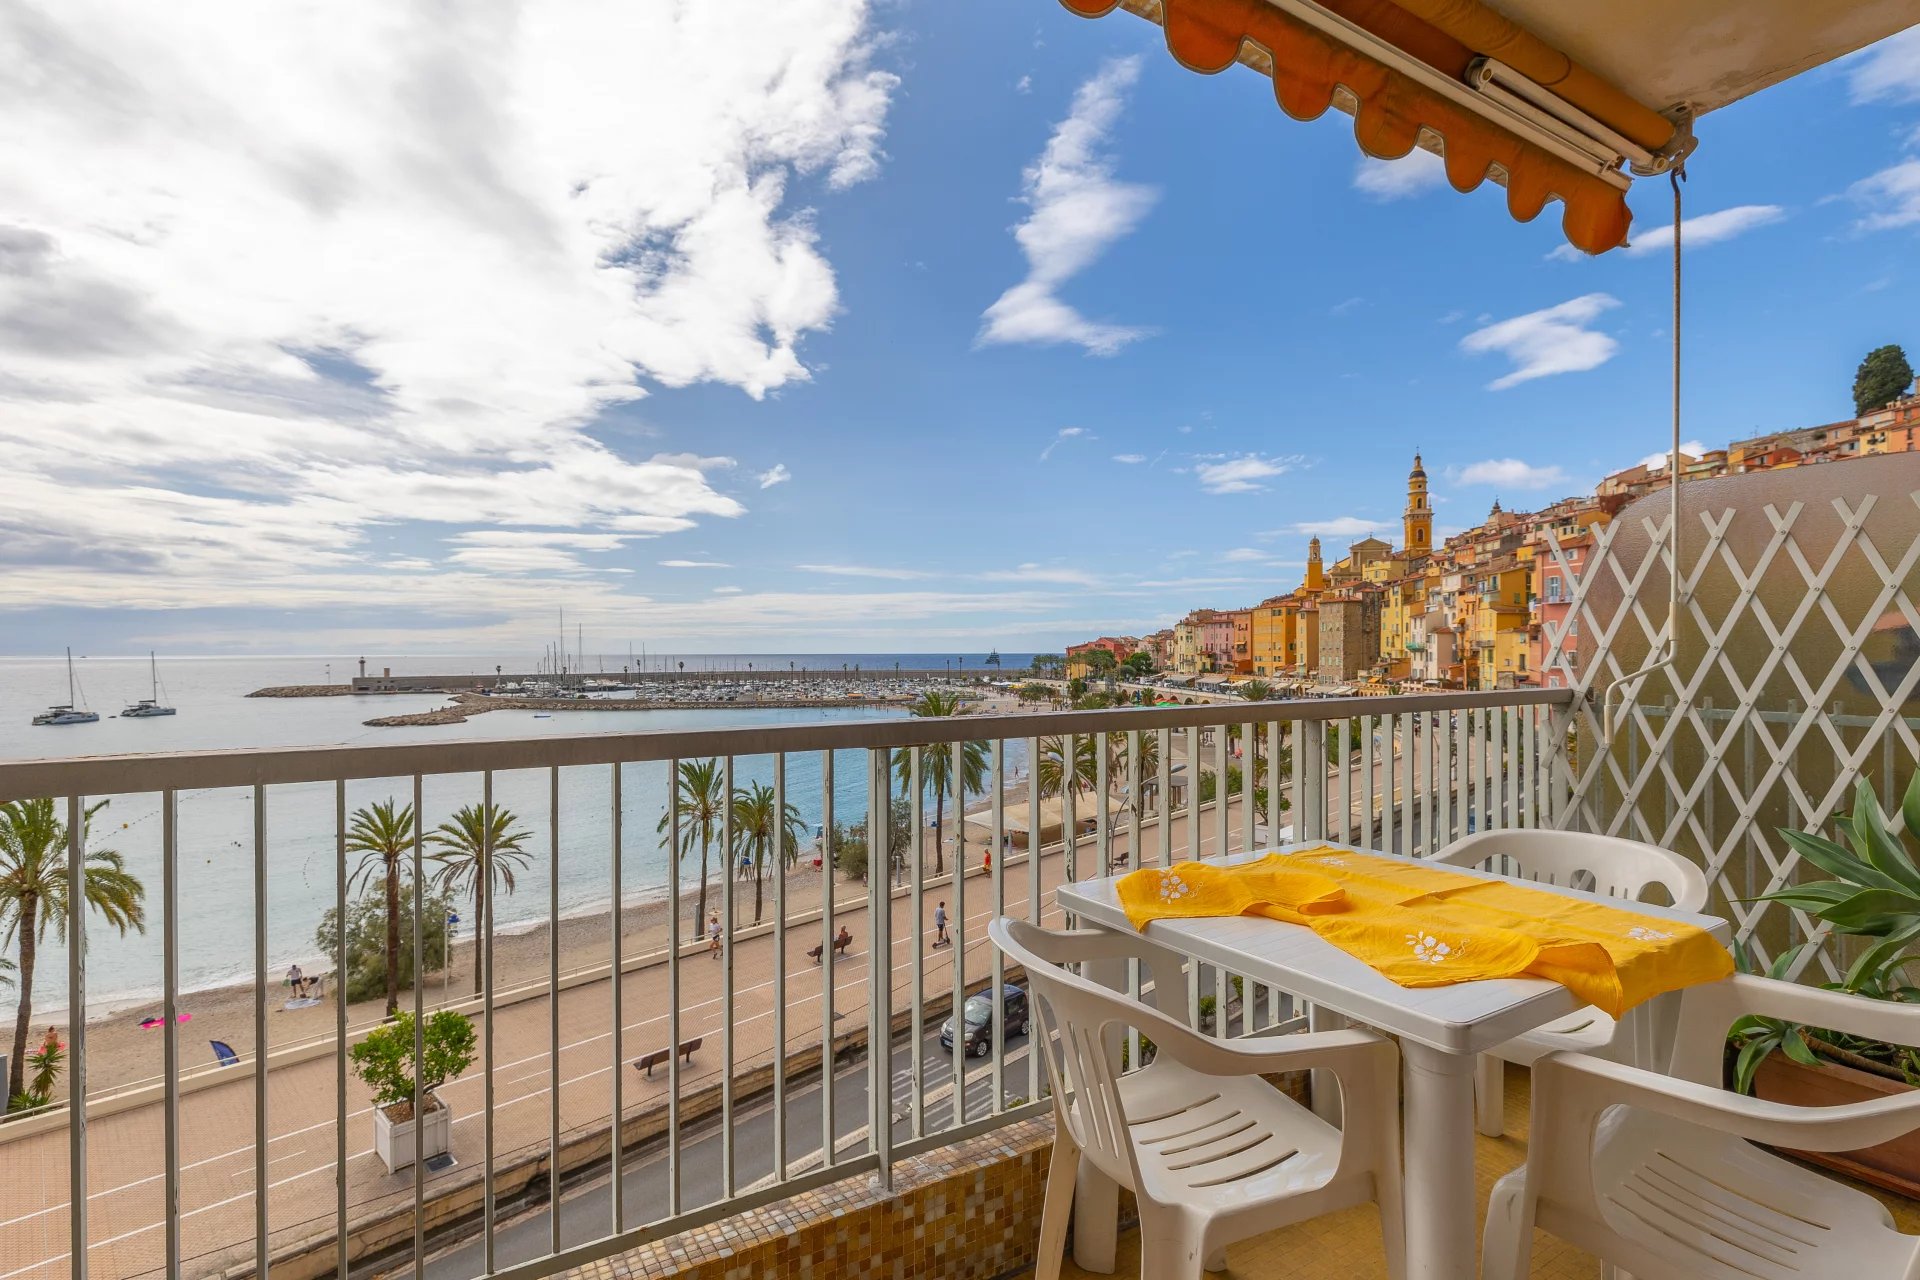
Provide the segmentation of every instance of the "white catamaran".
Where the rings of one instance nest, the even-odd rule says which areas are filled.
[[[70,647],[66,653],[69,688],[69,702],[51,707],[46,711],[35,716],[31,723],[35,725],[67,725],[98,722],[98,714],[75,704],[83,699],[76,698],[74,670]]]
[[[150,671],[152,696],[125,708],[119,714],[119,718],[147,718],[161,716],[170,716],[176,714],[175,708],[160,703],[160,688],[157,677],[157,662],[154,653],[150,650]]]

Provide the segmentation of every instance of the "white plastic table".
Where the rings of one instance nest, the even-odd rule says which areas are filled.
[[[1474,1064],[1478,1053],[1575,1012],[1583,1004],[1560,984],[1536,978],[1494,979],[1423,989],[1403,988],[1306,928],[1262,917],[1163,919],[1147,925],[1143,939],[1185,958],[1214,965],[1400,1038],[1405,1090],[1404,1160],[1408,1273],[1411,1280],[1471,1280],[1475,1273]],[[1086,1271],[1111,1272],[1117,1223],[1117,1188],[1083,1163],[1076,1206],[1075,1262]],[[1115,890],[1116,876],[1063,885],[1055,892],[1058,906],[1088,924],[1132,932]],[[1620,1026],[1634,1064],[1664,1069],[1653,1053],[1659,1019],[1672,1017],[1672,999],[1663,997],[1630,1012]],[[1731,928],[1722,919],[1636,902],[1632,910],[1698,926],[1726,942]],[[1537,883],[1531,887],[1615,906],[1629,905],[1600,895]],[[1264,857],[1271,849],[1205,860],[1223,865]],[[1374,851],[1316,842],[1291,847],[1343,847],[1387,857]],[[1458,874],[1502,878],[1473,869],[1448,867]]]

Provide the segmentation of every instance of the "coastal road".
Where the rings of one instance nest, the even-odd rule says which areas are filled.
[[[689,1211],[724,1198],[723,1132],[717,1116],[685,1129],[680,1149],[682,1206]],[[668,1162],[664,1146],[624,1162],[623,1198],[628,1229],[659,1217],[668,1202]],[[750,1188],[773,1174],[773,1111],[768,1103],[736,1116],[733,1129],[736,1188]],[[841,1069],[834,1079],[835,1148],[843,1158],[863,1149],[868,1118],[867,1068],[864,1061]],[[791,1171],[815,1167],[822,1142],[821,1090],[817,1080],[787,1095],[787,1155]],[[572,1247],[610,1234],[610,1183],[603,1177],[561,1199],[561,1247]],[[543,1257],[550,1245],[549,1211],[541,1207],[495,1230],[496,1269]],[[926,1123],[932,1131],[951,1122],[951,1052],[940,1047],[937,1029],[923,1041]],[[476,1240],[429,1258],[422,1272],[430,1280],[466,1280],[485,1271],[482,1245]],[[902,1037],[893,1048],[895,1133],[906,1134],[913,1083],[911,1045]],[[985,1060],[969,1060],[967,1067],[968,1117],[987,1115],[993,1097],[990,1070]],[[1008,1042],[1004,1084],[1009,1098],[1025,1097],[1028,1088],[1027,1047],[1023,1036]],[[410,1276],[409,1263],[375,1275]]]

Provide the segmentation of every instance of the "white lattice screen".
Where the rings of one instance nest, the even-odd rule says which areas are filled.
[[[1890,814],[1920,757],[1920,455],[1898,455],[1688,483],[1683,486],[1679,662],[1629,688],[1610,743],[1602,743],[1601,699],[1609,684],[1641,667],[1665,637],[1671,552],[1668,493],[1658,493],[1629,507],[1605,530],[1578,581],[1568,621],[1577,625],[1578,660],[1557,667],[1579,695],[1555,740],[1561,747],[1559,824],[1654,842],[1694,857],[1707,869],[1717,902],[1762,960],[1817,934],[1807,916],[1751,900],[1799,875],[1798,858],[1777,833],[1782,827],[1828,831],[1835,815],[1849,810],[1856,777],[1869,777]],[[1801,961],[1837,978],[1839,957],[1826,944],[1803,951]],[[1548,552],[1571,581],[1576,576],[1556,547]],[[1550,627],[1545,651],[1556,653],[1561,637]]]

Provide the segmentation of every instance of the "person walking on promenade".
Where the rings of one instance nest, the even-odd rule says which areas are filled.
[[[937,904],[934,914],[934,920],[936,936],[933,946],[938,947],[949,945],[950,941],[947,934],[948,924],[948,916],[944,900],[940,900]]]
[[[709,954],[717,959],[722,955],[722,932],[719,912],[716,910],[709,913],[707,924],[708,948]]]

